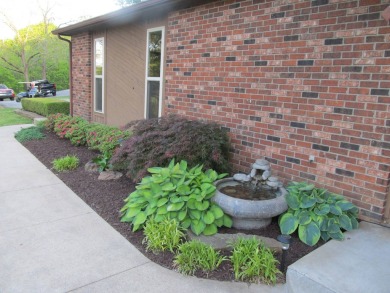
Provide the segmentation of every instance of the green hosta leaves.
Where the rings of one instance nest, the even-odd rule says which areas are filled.
[[[298,229],[298,232],[300,240],[306,244],[310,246],[312,246],[316,244],[320,238],[322,236],[321,235],[319,227],[313,222],[308,223],[310,224],[304,225],[300,225]]]
[[[289,192],[286,199],[289,208],[279,219],[279,226],[283,234],[292,234],[298,227],[298,232],[300,240],[309,245],[315,245],[321,237],[325,242],[331,238],[340,240],[344,238],[341,228],[347,231],[358,228],[358,223],[356,218],[358,213],[357,207],[340,195],[334,194],[329,192],[325,189],[317,188],[312,184],[308,184],[303,182],[293,182],[286,188]]]
[[[195,235],[199,235],[203,232],[206,227],[206,224],[201,220],[192,220],[191,223],[191,227],[192,233],[193,231]]]
[[[286,196],[286,200],[288,204],[289,207],[294,210],[298,209],[300,207],[300,203],[299,198],[297,194],[296,194],[291,193]]]
[[[125,205],[121,210],[122,216],[121,221],[132,223],[134,232],[143,227],[148,218],[152,218],[158,223],[168,219],[173,219],[177,221],[182,228],[190,228],[194,233],[198,235],[202,233],[209,235],[215,234],[218,227],[226,226],[231,227],[232,221],[222,210],[217,204],[211,203],[211,199],[214,195],[216,188],[213,183],[217,179],[222,178],[225,174],[219,175],[213,170],[202,171],[202,166],[198,166],[188,169],[187,162],[183,161],[177,164],[172,160],[168,167],[154,167],[147,169],[152,175],[143,178],[141,182],[125,201]]]
[[[209,225],[212,224],[215,220],[214,214],[210,211],[206,212],[203,216],[203,221],[206,222],[204,223]]]
[[[286,213],[281,217],[280,222],[281,233],[284,234],[292,234],[297,228],[299,224],[299,221],[297,217],[290,213]]]

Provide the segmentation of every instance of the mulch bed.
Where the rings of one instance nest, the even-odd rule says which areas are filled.
[[[132,232],[129,224],[120,222],[120,213],[119,211],[124,204],[123,200],[135,189],[135,184],[129,179],[124,176],[118,180],[114,181],[99,181],[97,173],[89,173],[84,170],[84,165],[93,158],[98,156],[98,153],[85,147],[78,147],[71,145],[69,140],[58,138],[54,133],[46,132],[46,137],[41,140],[29,141],[22,144],[47,167],[54,173],[85,202],[101,216],[106,221],[147,257],[151,260],[169,269],[174,269],[173,264],[173,254],[169,252],[154,254],[146,250],[142,242],[144,237],[142,231]],[[286,267],[320,246],[324,243],[321,241],[313,247],[309,247],[300,241],[296,233],[292,235],[293,241],[288,253],[286,260]],[[78,157],[80,161],[80,165],[76,170],[69,172],[57,173],[52,168],[52,160],[67,155],[74,155]],[[241,233],[265,236],[265,237],[276,238],[280,233],[277,221],[277,217],[272,221],[271,225],[264,229],[247,231],[234,229],[221,229],[220,233]],[[201,272],[197,272],[196,276],[199,277],[225,281],[234,279],[232,268],[229,262],[223,262],[221,266],[215,271],[207,275]],[[281,253],[275,255],[279,261],[281,261]],[[279,283],[284,281],[284,276],[279,279]]]

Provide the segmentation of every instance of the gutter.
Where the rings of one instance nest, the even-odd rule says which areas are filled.
[[[69,40],[63,37],[59,34],[57,35],[60,40],[68,42],[69,46],[69,83],[70,89],[69,87],[70,97],[70,116],[73,116],[73,97],[72,92],[73,94],[72,87],[72,42]]]

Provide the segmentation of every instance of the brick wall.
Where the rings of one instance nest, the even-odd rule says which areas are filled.
[[[91,56],[93,51],[91,35],[88,33],[83,33],[78,35],[72,36],[72,87],[73,109],[73,116],[81,116],[91,122],[92,96],[92,82],[91,75],[92,71]]]
[[[377,222],[383,221],[384,210],[389,187],[390,161],[390,24],[379,15],[390,3],[382,0],[341,1],[337,0],[254,1],[220,1],[209,4],[171,13],[167,30],[166,95],[164,112],[176,113],[195,119],[215,120],[229,130],[234,151],[231,161],[236,171],[248,172],[253,159],[265,156],[272,164],[272,169],[287,182],[292,180],[309,181],[346,196],[361,208],[360,218]],[[309,155],[315,156],[315,162],[309,163]]]

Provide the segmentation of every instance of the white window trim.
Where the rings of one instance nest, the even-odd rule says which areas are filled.
[[[162,113],[162,100],[163,82],[163,78],[164,74],[163,70],[164,66],[164,62],[165,38],[165,27],[163,27],[165,26],[148,29],[147,30],[146,52],[146,56],[145,83],[145,106],[144,115],[145,119],[147,119],[148,109],[148,81],[158,81],[160,82],[159,87],[159,110],[158,117],[161,117]],[[160,31],[162,32],[161,41],[162,39],[161,50],[160,75],[160,77],[148,77],[149,57],[149,47],[148,49],[149,41],[149,35],[151,32],[155,32],[156,31]]]
[[[94,38],[94,60],[93,58],[94,65],[93,78],[94,78],[93,82],[94,82],[93,96],[94,100],[94,112],[104,114],[105,109],[104,105],[105,99],[104,91],[105,87],[104,77],[105,69],[105,42],[104,37]],[[103,43],[103,53],[102,51],[103,58],[102,63],[103,61],[102,68],[102,75],[96,75],[96,41],[97,41],[102,39]],[[96,77],[101,78],[102,80],[102,111],[100,111],[96,110]]]

